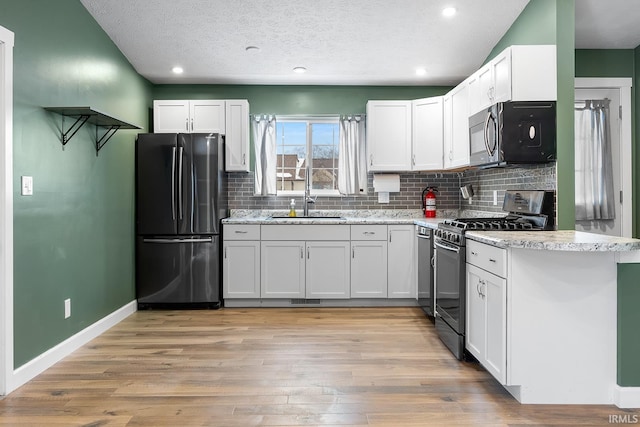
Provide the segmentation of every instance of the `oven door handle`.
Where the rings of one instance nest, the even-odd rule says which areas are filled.
[[[424,235],[418,234],[417,237],[421,239],[431,240],[430,236],[426,235]]]
[[[437,242],[439,241],[435,241],[434,244],[436,247],[449,251],[457,253],[461,252],[460,251],[460,247],[455,247],[447,245],[442,245],[444,244]]]

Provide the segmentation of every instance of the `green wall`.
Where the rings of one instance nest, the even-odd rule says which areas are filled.
[[[139,76],[78,0],[0,0],[0,24],[15,33],[14,70],[14,366],[20,366],[134,299],[134,232],[133,211],[134,143],[136,131],[119,131],[96,156],[94,145],[95,127],[86,124],[63,150],[60,139],[61,116],[43,111],[42,106],[90,106],[126,121],[145,126],[151,104],[151,85]],[[32,175],[34,180],[34,196],[20,196],[21,175]],[[69,319],[64,320],[64,301],[71,297],[72,314]]]
[[[575,43],[575,0],[531,0],[517,19],[493,49],[485,63],[507,47],[511,45],[536,44],[555,44],[557,51],[557,74],[558,78],[557,107],[557,208],[559,229],[574,229],[575,224],[574,157],[574,133],[573,114],[575,63],[574,59]]]
[[[288,86],[248,85],[158,85],[154,87],[153,94],[155,99],[249,99],[251,112],[257,114],[334,114],[365,113],[366,100],[373,99],[414,99],[446,94],[452,87],[419,87],[349,86],[300,86],[292,85]]]
[[[640,301],[640,286],[638,286],[638,277],[640,277],[640,264],[618,264],[618,291],[617,295],[618,305],[617,346],[618,351],[617,364],[617,382],[619,386],[640,387],[640,367],[637,363],[640,359],[640,336],[637,331],[640,324],[640,310],[638,310],[638,301]]]
[[[576,77],[633,77],[634,71],[634,53],[633,49],[576,49],[575,54],[575,69]]]

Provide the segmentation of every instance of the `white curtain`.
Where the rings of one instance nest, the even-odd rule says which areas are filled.
[[[276,171],[276,121],[274,115],[255,115],[252,121],[252,128],[254,144],[255,158],[255,194],[260,195],[275,195],[277,190]]]
[[[364,116],[357,115],[355,116],[344,116],[340,118],[340,137],[338,163],[338,189],[340,193],[344,195],[359,194],[366,194],[367,190],[367,176],[366,163],[365,140],[365,121]]]
[[[609,100],[589,101],[576,102],[575,113],[575,157],[576,179],[575,187],[576,199],[576,220],[594,220],[615,219],[615,213],[611,141],[609,123]]]

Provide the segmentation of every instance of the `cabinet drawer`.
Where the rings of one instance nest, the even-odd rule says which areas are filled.
[[[317,225],[282,224],[280,225],[261,225],[261,238],[263,241],[268,240],[274,241],[281,240],[296,241],[294,240],[305,241],[309,240],[322,241],[346,241],[350,240],[350,225],[337,225],[333,224]]]
[[[223,230],[224,234],[224,240],[260,240],[260,225],[229,224],[225,225]]]
[[[507,253],[506,249],[499,248],[489,245],[471,240],[466,240],[466,261],[498,276],[505,278],[506,276],[506,261]]]
[[[369,240],[376,241],[380,240],[385,241],[387,240],[387,225],[351,225],[351,240],[365,241]]]

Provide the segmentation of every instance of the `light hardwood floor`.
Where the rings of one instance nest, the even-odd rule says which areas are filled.
[[[551,425],[609,425],[610,415],[640,415],[640,411],[627,411],[611,406],[576,406],[520,405],[477,364],[457,361],[440,342],[431,323],[418,308],[350,308],[226,309],[215,311],[142,311],[136,313],[13,393],[0,401],[0,424],[15,426],[284,426],[334,425],[365,426],[480,425],[484,426]]]

